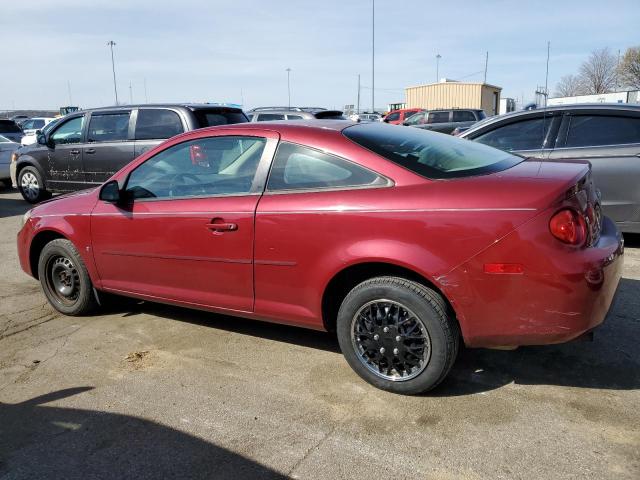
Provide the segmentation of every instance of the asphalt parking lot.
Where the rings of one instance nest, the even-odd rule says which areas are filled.
[[[450,377],[435,391],[420,397],[403,397],[380,391],[361,381],[345,362],[332,335],[147,303],[125,303],[87,318],[62,317],[48,305],[38,283],[19,270],[14,239],[27,205],[15,191],[0,190],[0,355],[0,478],[285,478],[517,478],[640,478],[640,236],[627,238],[625,271],[614,309],[591,343],[522,348],[515,351],[463,350]]]

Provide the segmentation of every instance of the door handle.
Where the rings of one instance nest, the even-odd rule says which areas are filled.
[[[69,151],[69,153],[75,155],[80,153],[80,151],[76,149],[73,149]]]
[[[87,148],[89,149],[85,149],[84,152],[88,154],[94,154],[96,152],[95,148]]]
[[[237,224],[233,223],[218,222],[214,221],[205,225],[207,229],[214,231],[214,232],[233,231],[237,230],[238,228]]]

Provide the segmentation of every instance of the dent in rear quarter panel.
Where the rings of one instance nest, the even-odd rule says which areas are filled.
[[[327,285],[336,274],[352,265],[369,262],[382,262],[405,267],[427,278],[447,295],[455,291],[445,274],[512,230],[531,215],[530,211],[498,211],[494,209],[433,207],[428,195],[404,197],[399,194],[400,187],[374,189],[263,195],[256,216],[255,271],[255,313],[260,316],[317,329],[322,329],[322,295]],[[455,309],[458,300],[448,297]]]
[[[458,310],[466,320],[461,326],[464,339],[467,346],[480,347],[552,344],[568,341],[597,326],[604,320],[618,285],[622,269],[622,239],[609,218],[600,241],[595,247],[577,248],[563,244],[551,235],[548,228],[548,222],[555,209],[548,209],[447,275],[447,279],[454,287],[451,293],[458,301]],[[524,273],[499,275],[483,273],[484,263],[516,263],[524,265]]]

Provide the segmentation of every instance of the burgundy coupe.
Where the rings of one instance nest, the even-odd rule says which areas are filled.
[[[470,347],[507,347],[565,342],[584,335],[605,320],[622,272],[623,241],[614,224],[600,213],[600,198],[592,182],[589,164],[533,162],[480,144],[426,131],[383,124],[317,121],[312,123],[251,123],[203,129],[176,136],[136,159],[98,189],[63,196],[39,205],[27,213],[17,241],[22,269],[39,280],[52,307],[67,315],[83,315],[96,306],[104,292],[234,315],[336,332],[345,359],[360,376],[377,387],[410,395],[433,388],[446,376],[455,360],[460,340]]]

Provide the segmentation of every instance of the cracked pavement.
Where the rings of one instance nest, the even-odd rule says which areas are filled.
[[[640,479],[640,237],[628,237],[624,276],[616,303],[605,325],[596,331],[595,342],[524,348],[513,351],[463,350],[450,376],[436,391],[421,397],[402,397],[374,389],[355,376],[343,359],[332,335],[148,303],[125,302],[86,318],[60,316],[48,305],[36,281],[19,271],[14,239],[27,206],[14,191],[0,190],[0,435],[0,479],[45,478],[375,478],[478,479],[549,478]]]

